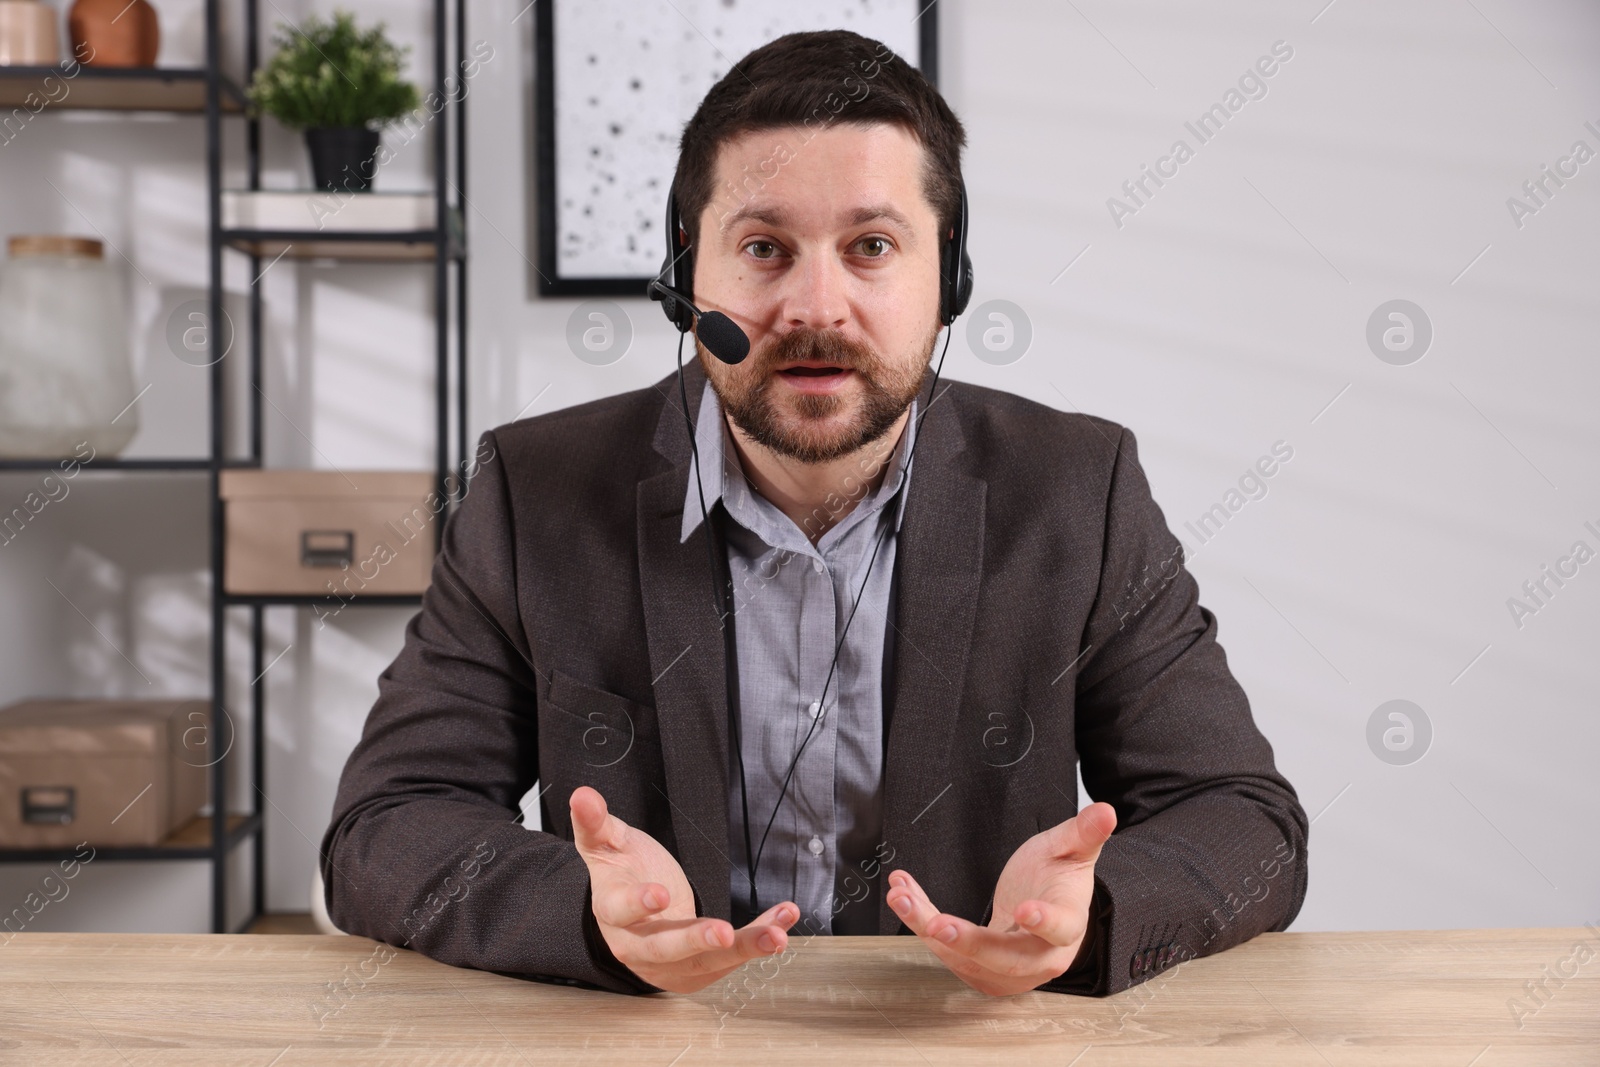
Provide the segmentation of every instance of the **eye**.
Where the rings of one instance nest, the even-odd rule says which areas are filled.
[[[868,252],[869,258],[882,258],[889,250],[891,246],[886,238],[879,236],[871,236],[860,239],[858,246],[865,248],[870,245],[881,246],[882,252]]]
[[[744,247],[746,251],[752,252],[755,258],[764,260],[773,258],[776,251],[776,247],[771,241],[753,241]],[[771,250],[771,254],[764,255],[752,251],[759,248],[763,248]]]

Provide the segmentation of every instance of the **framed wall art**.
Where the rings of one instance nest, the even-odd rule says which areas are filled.
[[[762,44],[792,31],[846,28],[879,41],[915,65],[937,85],[937,3],[924,0],[823,0],[805,5],[731,0],[543,0],[534,6],[536,73],[534,78],[539,294],[562,296],[644,296],[646,283],[659,271],[664,249],[662,226],[682,129],[707,91],[726,74],[736,60]]]

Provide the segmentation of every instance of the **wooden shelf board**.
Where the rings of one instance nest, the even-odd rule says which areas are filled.
[[[207,471],[212,463],[208,458],[183,457],[179,458],[112,458],[78,461],[80,471],[127,470],[171,471]],[[0,471],[63,470],[62,464],[70,462],[74,457],[45,458],[25,457],[0,457]]]
[[[212,826],[212,817],[208,815],[198,816],[180,827],[159,844],[159,848],[206,848],[211,844]],[[250,816],[242,814],[228,814],[227,819],[227,833],[230,838],[236,831]]]
[[[100,68],[84,66],[0,66],[0,108],[43,114],[55,109],[204,113],[206,106],[206,71],[202,68]],[[240,114],[244,109],[244,96],[240,89],[224,76],[220,101],[223,112]]]
[[[152,846],[124,845],[95,845],[95,859],[126,860],[208,859],[211,845],[212,819],[210,815],[196,817],[177,829],[159,844]],[[71,858],[76,854],[76,846],[0,846],[0,862],[51,862]],[[252,815],[230,813],[227,817],[227,837],[230,845],[237,843],[240,834],[256,817]]]
[[[431,262],[436,256],[436,237],[434,231],[339,233],[335,232],[279,233],[268,231],[225,231],[225,243],[237,250],[271,260],[279,258],[304,259],[329,259],[388,262]],[[459,249],[451,247],[446,254],[459,258]]]
[[[224,602],[230,606],[309,606],[318,604],[344,606],[421,606],[422,593],[380,594],[359,594],[341,597],[325,592],[301,594],[253,594],[228,592],[224,594]]]

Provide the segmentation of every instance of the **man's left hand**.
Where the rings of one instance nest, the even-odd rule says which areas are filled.
[[[1095,803],[1079,811],[1077,815],[1028,839],[1014,853],[1002,871],[994,894],[991,918],[985,927],[939,911],[909,872],[899,868],[888,875],[887,901],[902,919],[956,975],[977,991],[996,996],[1029,991],[1065,973],[1076,961],[1085,937],[1094,884],[1093,873],[1101,848],[1116,826],[1115,810],[1106,803]]]

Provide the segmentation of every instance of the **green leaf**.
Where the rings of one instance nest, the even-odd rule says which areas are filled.
[[[299,27],[281,22],[274,37],[275,52],[267,64],[257,70],[247,93],[256,111],[269,114],[290,128],[337,127],[360,127],[386,124],[416,111],[421,102],[417,87],[400,77],[403,61],[410,48],[398,48],[387,38],[384,22],[365,30],[358,29],[351,13],[336,10],[331,20],[309,15]]]

